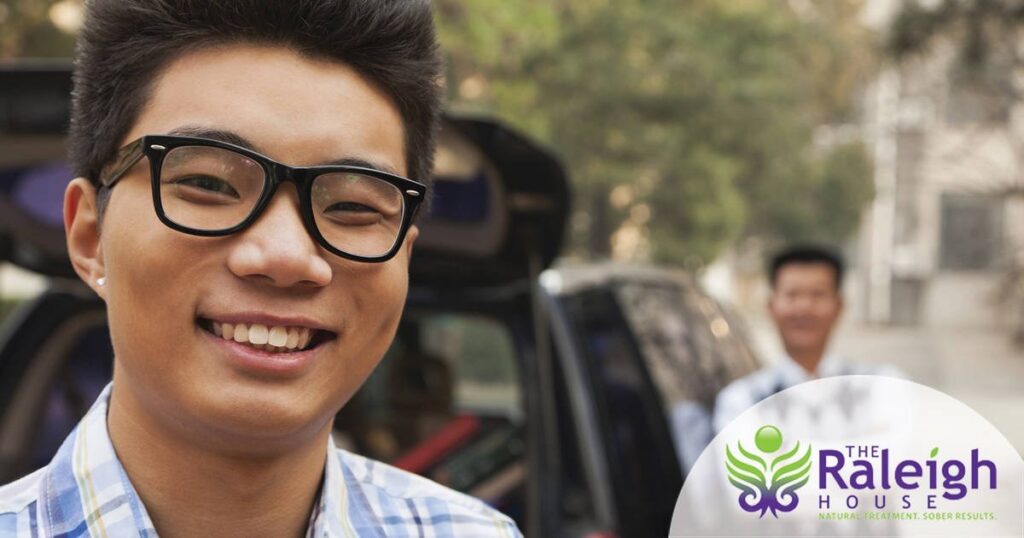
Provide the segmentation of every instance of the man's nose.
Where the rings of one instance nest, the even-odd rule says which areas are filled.
[[[813,301],[807,294],[796,294],[790,298],[789,305],[789,310],[791,314],[800,316],[805,315],[813,309]]]
[[[320,287],[328,285],[332,278],[332,268],[322,255],[321,251],[304,226],[299,210],[298,197],[292,185],[284,185],[274,195],[269,204],[253,224],[242,232],[228,259],[228,268],[239,277],[284,288],[293,286]]]

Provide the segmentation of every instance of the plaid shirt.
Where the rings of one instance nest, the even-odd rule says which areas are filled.
[[[833,354],[826,354],[817,367],[817,375],[811,375],[791,358],[785,355],[779,358],[776,363],[734,381],[720,391],[717,397],[713,420],[715,432],[720,432],[734,419],[758,402],[786,389],[817,378],[846,375],[878,375],[902,378],[907,378],[899,369],[886,364],[859,363],[845,360]]]
[[[136,537],[156,537],[157,533],[142,502],[114,451],[106,425],[107,406],[110,390],[108,386],[47,466],[15,482],[0,488],[0,538],[49,536]],[[338,449],[330,442],[321,500],[313,509],[306,537],[490,537],[520,537],[521,533],[511,519],[478,500],[441,486],[425,478]]]

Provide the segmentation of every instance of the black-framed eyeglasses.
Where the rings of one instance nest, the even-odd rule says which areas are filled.
[[[200,236],[224,236],[243,231],[261,215],[282,182],[294,182],[299,195],[301,216],[308,233],[327,250],[343,258],[365,262],[384,262],[393,257],[400,247],[428,188],[422,183],[375,169],[345,165],[290,167],[243,147],[213,139],[166,135],[145,135],[121,148],[115,161],[101,173],[100,186],[111,188],[145,155],[149,160],[153,203],[158,217],[166,226],[183,233]]]

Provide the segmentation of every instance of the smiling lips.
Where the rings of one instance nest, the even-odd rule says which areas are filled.
[[[263,324],[225,323],[210,321],[204,327],[217,336],[227,340],[249,345],[258,349],[275,352],[286,352],[301,351],[311,347],[315,336],[318,331],[307,327],[268,326]]]

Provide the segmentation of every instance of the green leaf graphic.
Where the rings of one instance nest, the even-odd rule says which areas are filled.
[[[730,476],[729,481],[732,485],[744,492],[751,493],[756,495],[756,490],[757,488],[747,483],[738,481]]]
[[[807,478],[809,478],[809,473],[811,466],[810,460],[796,472],[782,476],[772,482],[772,489],[780,489],[790,483],[803,479],[805,484]]]
[[[758,479],[755,477],[744,473],[736,468],[728,461],[726,463],[727,472],[728,471],[730,480],[734,479],[743,481],[749,483],[757,483]]]
[[[729,483],[741,490],[738,500],[740,507],[749,512],[760,512],[761,518],[770,510],[773,517],[778,518],[780,512],[785,513],[793,510],[799,501],[796,490],[809,483],[812,464],[812,445],[802,447],[800,441],[784,453],[772,459],[771,454],[777,454],[782,445],[782,434],[773,426],[768,425],[761,428],[755,436],[755,443],[761,455],[748,452],[738,440],[735,447],[739,455],[734,454],[734,448],[726,444],[725,459]],[[770,467],[764,460],[770,461]]]
[[[760,457],[756,455],[749,452],[743,448],[742,443],[737,443],[740,453],[750,461],[757,462],[760,466],[762,470],[767,471],[767,466],[764,460]]]
[[[779,456],[773,460],[771,466],[774,472],[776,465],[787,460],[792,457],[798,452],[799,448],[799,441],[794,448],[790,451],[786,453]]]
[[[807,463],[810,457],[810,451],[808,446],[808,449],[804,455],[798,460],[783,466],[774,472],[772,477],[773,483],[785,475],[794,471],[796,471],[802,467]],[[797,451],[801,443],[797,442],[796,447]],[[778,463],[777,461],[772,463]]]
[[[937,455],[938,451],[938,447],[934,447],[931,452],[930,455],[931,458],[935,458]]]
[[[811,452],[811,447],[809,444],[804,454],[796,461],[782,467],[776,471],[772,477],[772,488],[775,489],[785,485],[808,477],[811,466],[810,458]],[[799,447],[799,441],[796,446]]]
[[[764,474],[758,469],[748,463],[744,462],[732,454],[727,444],[726,449],[727,462],[727,469],[730,475],[738,480],[748,482],[757,485],[765,485],[765,479]]]
[[[803,487],[809,481],[810,475],[805,472],[802,480],[791,487],[788,491],[792,491]],[[781,486],[785,484],[778,484]],[[809,465],[807,470],[809,471]]]

